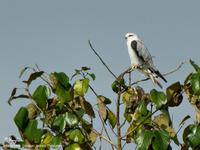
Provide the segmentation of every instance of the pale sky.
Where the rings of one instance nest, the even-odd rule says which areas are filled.
[[[22,87],[21,81],[18,77],[21,69],[26,66],[32,66],[36,63],[44,70],[48,72],[55,71],[62,71],[71,76],[76,68],[83,66],[90,66],[98,79],[92,84],[98,93],[106,96],[113,100],[117,97],[112,93],[111,84],[114,79],[107,71],[90,49],[86,40],[90,39],[96,49],[115,74],[119,74],[127,68],[130,64],[125,38],[126,32],[136,32],[148,48],[153,57],[155,56],[154,61],[157,67],[163,73],[167,72],[177,67],[183,61],[187,61],[191,58],[198,64],[200,64],[200,50],[199,46],[200,40],[200,1],[196,0],[175,0],[162,1],[158,0],[150,1],[140,1],[132,0],[122,1],[118,2],[114,0],[89,1],[89,0],[80,1],[74,0],[73,2],[61,0],[33,0],[35,1],[19,0],[15,1],[1,0],[0,3],[0,62],[1,74],[0,83],[1,87],[0,94],[0,117],[1,121],[0,136],[0,142],[3,142],[5,137],[9,135],[18,135],[17,128],[13,122],[13,118],[20,106],[25,105],[24,100],[20,100],[14,101],[12,107],[7,104],[7,100],[13,87]],[[194,70],[187,62],[180,70],[173,74],[166,77],[168,84],[162,83],[165,88],[178,80],[182,82],[188,73]],[[172,107],[174,121],[177,125],[187,113],[193,114],[192,107],[188,106],[187,100],[185,99],[180,108],[176,111]],[[153,88],[160,90],[158,87],[154,87],[150,81],[141,84],[147,92]],[[95,101],[95,97],[91,93],[87,95],[90,101]],[[136,74],[135,79],[142,78],[142,74]]]

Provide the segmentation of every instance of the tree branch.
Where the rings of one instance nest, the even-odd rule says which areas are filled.
[[[52,90],[53,88],[49,81],[47,80],[49,79],[44,79],[46,78],[41,76],[40,78],[49,85]],[[40,71],[41,71],[38,65],[36,63],[35,65],[39,72]],[[36,72],[37,72],[34,68],[32,69]]]
[[[99,110],[98,112],[99,116],[102,123],[102,126],[106,134],[106,135],[111,142],[111,139],[105,126],[105,123],[104,123],[102,118],[101,117],[99,113]],[[112,143],[111,146],[112,150],[114,150],[113,145]],[[101,135],[102,135],[102,134],[101,133]]]
[[[106,64],[101,57],[93,47],[89,39],[88,41],[89,45],[92,50],[95,54],[100,60],[102,63],[110,73],[110,75],[111,73],[113,77],[117,79],[117,77],[110,69]]]
[[[121,132],[120,117],[120,99],[121,95],[122,94],[118,93],[117,102],[117,107],[116,105],[117,109],[116,111],[117,113],[117,139],[118,147],[117,145],[118,148],[116,149],[121,150],[122,149],[121,140]]]
[[[117,146],[110,140],[105,137],[100,133],[94,129],[92,130],[100,137],[110,144],[114,147],[117,148]]]

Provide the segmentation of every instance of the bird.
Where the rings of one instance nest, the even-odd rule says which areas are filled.
[[[157,78],[160,77],[163,81],[167,82],[167,81],[155,66],[153,62],[152,57],[147,48],[144,44],[144,42],[139,38],[137,34],[133,33],[127,33],[125,36],[125,37],[127,44],[128,52],[130,57],[131,65],[131,69],[137,69],[141,72],[146,76],[150,78],[154,85],[157,84],[161,89],[162,87],[162,86],[159,82]]]

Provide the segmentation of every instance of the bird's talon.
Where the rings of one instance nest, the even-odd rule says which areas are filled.
[[[140,68],[140,66],[138,65],[132,65],[132,70]]]

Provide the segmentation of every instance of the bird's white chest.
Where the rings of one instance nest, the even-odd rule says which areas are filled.
[[[141,64],[140,60],[135,52],[136,51],[132,49],[131,44],[130,42],[127,42],[128,52],[130,57],[131,63],[131,65],[137,66]]]

